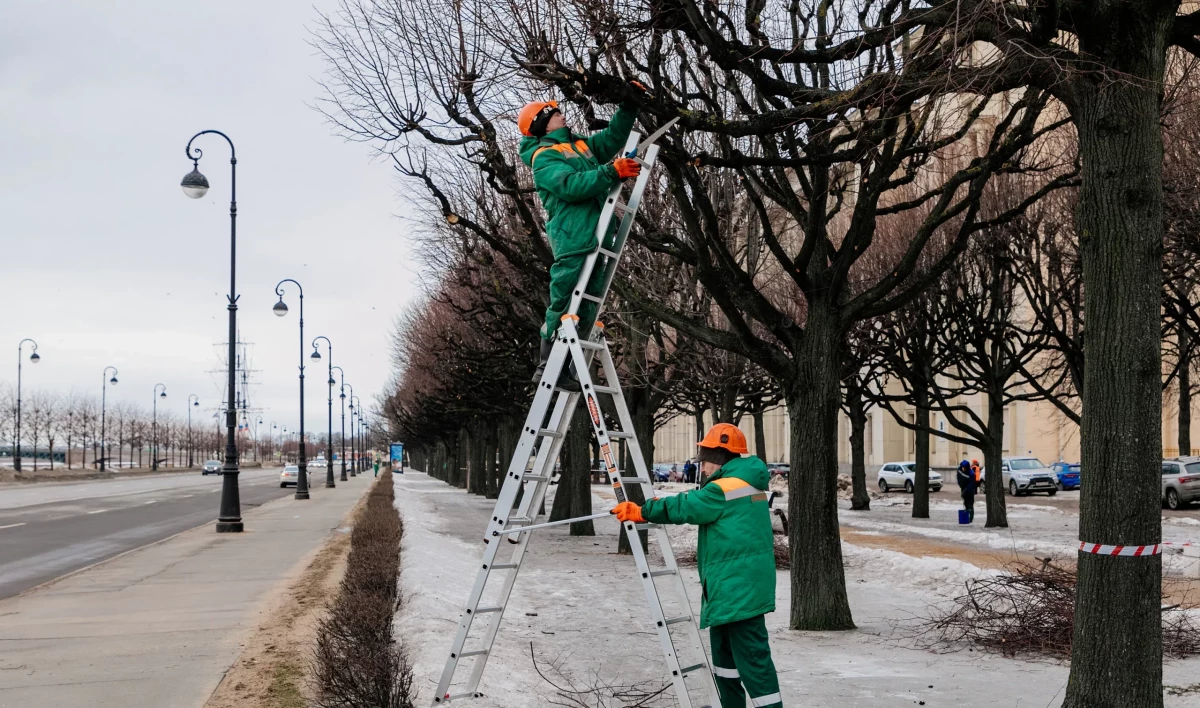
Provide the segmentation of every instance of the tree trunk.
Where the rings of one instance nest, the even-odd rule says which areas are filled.
[[[840,407],[839,363],[838,358],[840,338],[836,315],[826,303],[813,299],[809,305],[805,335],[795,359],[794,376],[790,381],[782,381],[789,411],[792,467],[789,479],[788,509],[791,568],[791,602],[789,627],[798,630],[846,630],[855,628],[847,597],[839,533],[837,499],[837,419]]]
[[[1190,372],[1191,348],[1190,339],[1186,326],[1181,326],[1178,338],[1179,353],[1178,390],[1178,447],[1180,456],[1191,456],[1190,432],[1191,418],[1191,395]]]
[[[1083,166],[1077,216],[1081,241],[1087,335],[1080,448],[1088,482],[1081,486],[1079,540],[1099,544],[1146,545],[1161,541],[1161,348],[1159,323],[1163,239],[1161,97],[1167,38],[1177,3],[1107,3],[1093,6],[1095,32],[1080,32],[1082,52],[1121,74],[1109,80],[1076,79],[1073,83],[1079,95],[1074,111]],[[1064,707],[1123,706],[1150,708],[1162,707],[1161,555],[1134,558],[1080,553],[1070,677]]]
[[[1003,415],[1004,411],[1001,394],[989,395],[985,394],[987,409],[987,434],[982,442],[982,447],[984,455],[986,520],[985,528],[1008,528],[1007,524],[1005,489],[1002,472],[1003,437],[1004,429]]]
[[[699,409],[694,413],[694,417],[696,429],[696,442],[700,442],[703,438],[705,433],[704,422],[704,413],[703,409]]]
[[[571,426],[563,445],[563,472],[560,479],[549,521],[553,521],[588,515],[592,513],[590,474],[590,440],[593,434],[585,402],[580,402],[574,413]],[[569,524],[571,536],[595,536],[593,520]]]
[[[485,430],[485,422],[482,416],[474,416],[468,426],[469,451],[468,456],[468,491],[473,494],[482,495],[486,494],[486,457],[488,448]]]
[[[850,425],[850,442],[852,487],[851,510],[870,510],[870,498],[867,487],[865,460],[865,430],[867,419],[862,389],[856,378],[845,389],[845,399]]]
[[[754,435],[755,455],[761,459],[767,462],[767,455],[765,438],[764,423],[764,411],[760,408],[752,411],[752,417],[755,431]]]
[[[648,474],[653,478],[654,452],[653,440],[654,430],[653,422],[654,412],[650,403],[651,392],[648,387],[630,388],[626,392],[626,399],[640,451]],[[636,476],[631,452],[632,446],[627,445],[621,458],[622,476]],[[640,505],[645,502],[645,497],[639,485],[625,485],[628,500]],[[626,534],[622,531],[619,535],[618,554],[631,554],[632,551]],[[648,533],[640,530],[639,537],[643,550],[648,549]]]
[[[928,394],[923,388],[918,387],[914,390],[915,410],[915,423],[918,429],[914,431],[915,441],[915,467],[912,512],[912,518],[929,518],[929,466],[930,446]]]

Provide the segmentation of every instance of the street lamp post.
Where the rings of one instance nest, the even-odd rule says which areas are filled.
[[[278,429],[276,422],[272,420],[271,423],[271,431],[269,435],[270,443],[270,453],[272,458],[274,457],[276,444],[275,440],[276,436],[276,432]]]
[[[282,285],[289,282],[295,285],[299,291],[300,310],[299,315],[299,332],[300,336],[299,373],[299,413],[300,419],[299,436],[297,490],[295,496],[298,500],[310,498],[306,467],[306,451],[304,421],[304,395],[305,365],[304,356],[305,342],[303,330],[304,325],[303,314],[303,287],[296,281],[290,278],[281,280],[277,285],[275,291],[279,298],[272,311],[278,316],[285,316],[289,310],[284,302]]]
[[[118,371],[115,367],[109,366],[104,369],[102,376],[102,419],[101,442],[101,456],[99,468],[102,473],[106,468],[108,451],[106,433],[106,394],[107,388],[106,384],[115,385],[119,382],[117,378]],[[110,368],[113,375],[109,378],[108,372]]]
[[[350,443],[351,447],[350,460],[350,476],[353,477],[357,475],[357,467],[358,461],[355,443],[356,439],[355,433],[356,429],[356,422],[355,418],[356,414],[354,402],[356,399],[351,385],[346,384],[346,388],[350,389],[349,404],[351,420],[350,431]]]
[[[347,472],[345,442],[345,402],[346,396],[345,391],[344,372],[338,365],[331,368],[339,370],[340,382],[340,390],[339,397],[341,405],[341,421],[340,444],[341,450],[340,454],[341,466],[340,480],[344,482],[348,481]]]
[[[198,161],[203,154],[200,148],[192,148],[193,141],[199,136],[211,133],[221,136],[229,145],[231,152],[230,253],[230,289],[227,297],[228,327],[226,432],[225,458],[222,471],[223,481],[219,513],[215,532],[241,532],[244,528],[240,513],[239,476],[239,466],[236,433],[237,407],[235,370],[236,366],[237,312],[236,275],[236,151],[231,139],[222,132],[214,130],[204,130],[192,136],[185,149],[185,156],[193,161],[193,170],[182,179],[181,186],[187,197],[198,199],[204,196],[209,187],[208,179],[198,171]]]
[[[198,407],[198,396],[195,394],[190,394],[188,398],[189,405],[188,406],[188,469],[192,468],[194,463],[193,454],[192,425],[191,415],[193,407]],[[192,401],[193,397],[197,400]]]
[[[37,353],[38,344],[28,337],[19,342],[17,393],[16,428],[14,439],[15,448],[14,461],[14,471],[21,472],[21,391],[22,371],[23,345],[27,342],[31,343],[31,350],[30,361],[35,364],[40,361],[40,357]],[[36,454],[36,441],[35,443],[35,456]]]
[[[153,411],[152,434],[153,438],[152,451],[152,470],[157,471],[158,467],[157,426],[157,420],[156,415],[158,398],[166,396],[165,384],[155,384],[153,402]],[[160,395],[158,388],[161,386],[163,390]]]
[[[330,340],[324,336],[318,336],[312,341],[313,351],[309,358],[320,360],[318,340],[324,340],[326,344],[329,358],[328,364],[329,368],[328,375],[328,397],[327,401],[328,417],[326,464],[326,488],[332,488],[336,487],[333,468],[332,423],[332,392],[335,382],[332,376],[332,348]]]

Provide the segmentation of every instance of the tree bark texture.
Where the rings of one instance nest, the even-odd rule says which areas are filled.
[[[1178,435],[1177,435],[1179,454],[1183,456],[1191,456],[1190,428],[1191,422],[1191,385],[1190,381],[1191,343],[1186,326],[1180,326],[1178,341],[1180,361],[1177,380],[1178,386]]]
[[[561,457],[562,469],[548,521],[557,521],[591,514],[590,465],[589,441],[593,433],[585,405],[578,405],[575,410],[571,425],[563,444]],[[570,523],[570,536],[595,536],[593,521]]]
[[[626,392],[626,399],[637,440],[648,474],[653,474],[654,454],[653,438],[654,434],[654,412],[650,404],[650,390],[645,387],[638,388],[630,387]],[[628,500],[640,505],[646,501],[639,486],[629,484],[626,488]],[[622,457],[621,468],[625,476],[634,476],[632,457],[627,453],[628,447]],[[626,533],[619,533],[618,554],[632,554]],[[639,537],[644,551],[648,548],[648,533],[640,530]]]
[[[929,476],[930,436],[929,429],[930,415],[928,407],[928,394],[922,390],[914,391],[917,404],[915,411],[915,422],[918,430],[914,431],[915,439],[915,467],[912,512],[912,518],[929,518]]]
[[[754,454],[761,459],[766,461],[766,448],[764,424],[764,411],[757,409],[752,414],[752,418],[755,430],[754,437]]]
[[[982,445],[984,455],[986,519],[985,528],[1007,528],[1006,502],[1002,468],[1004,421],[1004,411],[1002,394],[985,395],[987,410],[987,433]]]
[[[846,630],[855,628],[846,592],[838,522],[837,495],[837,419],[840,408],[839,343],[840,335],[835,314],[826,303],[810,301],[806,330],[797,354],[794,378],[783,383],[790,417],[790,437],[792,454],[788,501],[791,589],[790,628],[800,630]]]
[[[1104,3],[1093,6],[1091,21],[1080,34],[1081,51],[1122,75],[1095,81],[1082,79],[1072,82],[1079,95],[1073,107],[1083,166],[1076,225],[1081,241],[1087,327],[1081,436],[1082,466],[1089,478],[1081,487],[1079,540],[1091,543],[1132,545],[1155,544],[1161,540],[1161,359],[1160,322],[1163,237],[1162,146],[1160,108],[1167,35],[1176,10],[1176,3]],[[1071,670],[1064,702],[1066,708],[1116,707],[1158,708],[1162,705],[1161,556],[1123,557],[1079,553]]]

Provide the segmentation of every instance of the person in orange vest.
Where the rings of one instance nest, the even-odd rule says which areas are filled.
[[[700,627],[709,629],[714,674],[722,708],[746,708],[746,694],[755,708],[781,708],[782,704],[777,673],[771,655],[764,615],[775,610],[776,568],[767,488],[770,474],[763,460],[749,454],[745,436],[736,426],[722,422],[712,427],[698,445],[703,483],[698,489],[668,497],[649,499],[641,507],[630,501],[619,503],[613,510],[620,522],[698,525],[697,567],[702,585]]]
[[[977,459],[971,459],[971,468],[974,478],[976,489],[981,489],[982,479],[982,475],[980,463]]]

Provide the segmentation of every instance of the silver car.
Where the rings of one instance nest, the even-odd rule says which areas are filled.
[[[298,484],[298,476],[299,468],[295,465],[287,465],[280,474],[280,487],[295,486]]]
[[[1200,501],[1200,458],[1191,457],[1170,459],[1162,461],[1162,504],[1169,509],[1176,510],[1185,508],[1193,502]]]
[[[1058,493],[1057,476],[1054,471],[1033,457],[1004,457],[1002,461],[1002,476],[1004,485],[1011,496],[1021,496],[1036,493],[1045,493],[1049,496],[1053,496]]]
[[[915,487],[916,471],[916,465],[914,461],[885,463],[878,472],[877,481],[880,491],[886,493],[893,489],[903,488],[905,492],[913,493]],[[930,491],[937,492],[941,490],[943,485],[943,479],[940,473],[929,470],[928,486]]]
[[[202,467],[202,475],[216,474],[220,474],[223,467],[223,462],[216,460],[209,460],[204,463]]]

